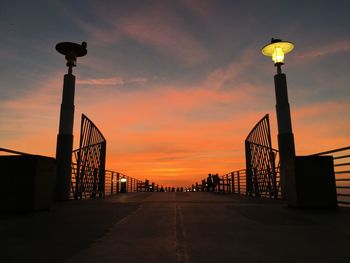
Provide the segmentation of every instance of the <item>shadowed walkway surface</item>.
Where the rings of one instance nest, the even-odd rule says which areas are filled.
[[[348,262],[350,258],[349,248],[350,244],[350,208],[340,208],[334,211],[320,210],[301,210],[289,208],[279,201],[263,200],[232,195],[223,195],[208,193],[129,193],[107,198],[85,201],[73,201],[57,204],[49,211],[25,214],[0,214],[1,262],[155,262],[194,262],[198,263],[209,262],[284,262]]]

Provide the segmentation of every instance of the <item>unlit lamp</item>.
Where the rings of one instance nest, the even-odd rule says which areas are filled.
[[[67,61],[67,67],[71,68],[76,66],[76,61],[77,57],[82,57],[86,55],[87,53],[87,43],[83,41],[81,45],[75,43],[69,42],[61,42],[56,45],[56,50],[60,53],[64,55]]]
[[[290,42],[272,38],[271,43],[263,47],[262,50],[263,55],[271,57],[274,62],[275,66],[281,65],[284,64],[284,60],[285,54],[286,54],[292,51],[294,47],[294,44]]]

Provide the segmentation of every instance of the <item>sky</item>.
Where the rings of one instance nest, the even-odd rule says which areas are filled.
[[[159,1],[74,1],[22,1],[2,1],[0,13],[0,147],[47,156],[55,156],[63,80],[67,70],[64,57],[54,49],[58,42],[87,42],[88,55],[79,59],[73,72],[76,77],[74,137],[74,149],[78,148],[81,113],[87,115],[102,132],[107,141],[106,169],[120,172],[139,179],[148,179],[165,186],[188,186],[212,173],[222,174],[245,168],[244,140],[255,124],[266,114],[270,115],[273,148],[278,148],[273,75],[277,72],[271,59],[261,54],[261,48],[274,37],[293,42],[296,48],[287,56],[282,70],[286,73],[297,155],[305,155],[350,145],[350,30],[350,1],[282,1],[187,0]]]

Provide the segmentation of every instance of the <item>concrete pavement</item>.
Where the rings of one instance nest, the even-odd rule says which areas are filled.
[[[85,201],[72,201],[58,204],[50,211],[27,214],[1,214],[0,221],[1,258],[0,262],[154,262],[191,262],[195,263],[214,262],[332,262],[346,262],[350,260],[350,208],[339,208],[335,210],[302,210],[289,208],[279,201],[248,198],[243,196],[206,193],[127,193],[108,198]]]

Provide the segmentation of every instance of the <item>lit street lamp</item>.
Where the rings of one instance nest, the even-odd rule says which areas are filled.
[[[80,45],[75,43],[67,42],[63,42],[56,45],[56,50],[60,53],[64,55],[67,62],[66,64],[68,68],[68,74],[64,74],[64,79],[62,101],[60,112],[59,133],[57,137],[56,160],[57,169],[56,174],[56,200],[68,200],[70,196],[72,162],[73,140],[74,105],[75,81],[75,77],[72,73],[72,67],[76,67],[76,58],[84,56],[87,54],[86,43],[84,42]]]
[[[295,151],[294,138],[292,130],[291,117],[287,90],[286,75],[281,72],[281,67],[284,63],[284,59],[285,55],[293,50],[294,44],[290,42],[279,40],[281,39],[272,39],[270,44],[263,47],[262,50],[263,55],[272,57],[273,62],[277,68],[277,73],[274,77],[276,102],[276,108],[278,127],[278,141],[280,161],[280,181],[282,197],[284,199],[288,197],[287,189],[293,189],[295,182],[295,165],[294,161],[295,157]]]
[[[127,184],[127,178],[124,176],[123,176],[120,181],[121,181],[121,193],[126,193],[127,191],[126,182]]]
[[[267,45],[262,48],[262,53],[266,56],[270,56],[274,62],[274,63],[277,68],[277,72],[281,74],[281,67],[284,63],[284,59],[285,55],[286,54],[292,51],[294,47],[293,43],[287,41],[283,41],[279,39],[272,39],[270,44]]]

